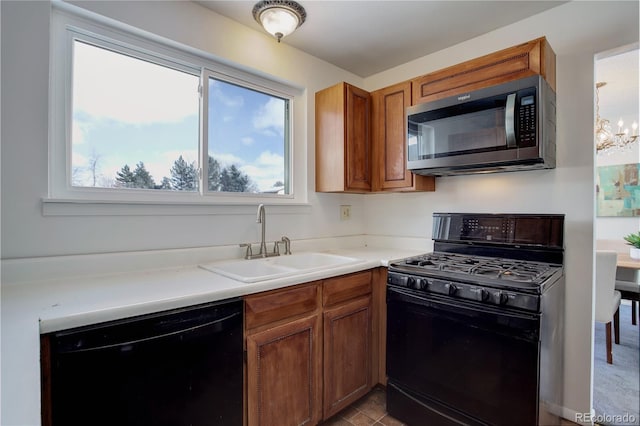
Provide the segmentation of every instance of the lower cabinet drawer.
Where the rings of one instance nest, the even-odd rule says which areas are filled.
[[[323,281],[323,291],[322,295],[323,301],[323,306],[329,306],[371,293],[372,271],[365,271],[328,279]]]
[[[311,283],[289,289],[276,290],[245,297],[245,324],[246,330],[251,330],[269,324],[274,324],[282,320],[313,312],[320,307],[320,289],[318,283]]]

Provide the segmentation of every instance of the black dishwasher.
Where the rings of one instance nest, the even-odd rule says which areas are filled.
[[[43,423],[56,426],[87,425],[164,425],[179,426],[242,425],[243,378],[242,313],[242,300],[238,298],[52,333],[43,337]]]

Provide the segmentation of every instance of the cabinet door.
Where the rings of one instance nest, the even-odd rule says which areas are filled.
[[[401,190],[406,191],[435,191],[435,181],[434,177],[415,175],[407,169],[406,146],[407,122],[405,113],[407,107],[411,105],[411,82],[408,81],[381,89],[372,93],[373,129],[372,141],[373,159],[373,191]]]
[[[371,191],[371,158],[370,125],[371,103],[369,93],[361,89],[347,84],[346,87],[346,163],[346,189],[349,191]]]
[[[317,92],[315,96],[316,160],[316,192],[349,192],[362,193],[371,191],[371,154],[370,123],[371,103],[369,93],[351,85],[343,82]]]
[[[372,388],[371,379],[371,300],[370,296],[366,296],[324,311],[324,395],[323,418],[326,419],[335,414],[367,393]]]
[[[315,315],[247,336],[247,378],[248,426],[258,425],[262,426],[313,425],[320,421],[321,409],[321,375],[322,359],[320,333],[320,315]]]

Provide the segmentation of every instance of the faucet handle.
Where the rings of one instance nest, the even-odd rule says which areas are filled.
[[[252,248],[251,243],[243,243],[238,246],[242,247],[246,247],[245,259],[250,259],[252,255]]]
[[[282,241],[285,245],[285,255],[291,255],[292,253],[290,249],[291,245],[291,242],[289,238],[285,236],[284,235],[281,239],[281,243]]]

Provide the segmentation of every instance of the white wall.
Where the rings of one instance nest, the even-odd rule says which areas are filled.
[[[217,214],[136,216],[43,216],[41,199],[47,196],[48,96],[50,4],[44,1],[24,2],[2,1],[2,169],[2,259],[12,258],[138,250],[213,246],[260,240],[260,228],[255,222],[256,205],[229,208]],[[307,158],[295,172],[307,182],[309,208],[267,208],[267,240],[275,240],[286,234],[293,240],[309,238],[364,234],[363,197],[356,195],[317,194],[313,190],[315,185],[314,126],[314,93],[341,80],[362,86],[363,79],[282,43],[278,44],[267,34],[251,30],[194,3],[181,1],[137,2],[78,2],[74,4],[120,21],[210,53],[222,59],[304,88],[302,114],[296,115],[294,125],[302,137],[295,140],[295,149]],[[352,220],[340,221],[339,204],[352,204]]]
[[[565,213],[566,318],[565,371],[565,407],[576,412],[589,412],[591,399],[592,280],[594,225],[594,163],[593,144],[594,54],[638,40],[638,2],[570,2],[527,19],[371,77],[365,80],[365,89],[372,90],[545,35],[557,55],[557,168],[553,170],[506,173],[501,174],[438,178],[436,182],[437,191],[431,194],[393,195],[370,195],[365,198],[366,229],[369,234],[431,235],[431,213],[439,211],[520,212]]]

